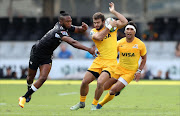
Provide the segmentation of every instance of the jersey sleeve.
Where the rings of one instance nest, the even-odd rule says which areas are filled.
[[[70,32],[74,32],[75,30],[75,26],[73,25],[70,26],[72,27],[67,30]]]
[[[144,43],[142,43],[142,47],[140,53],[141,56],[144,56],[147,52],[146,47]]]
[[[91,39],[95,33],[96,32],[92,29],[90,32],[90,33]]]
[[[117,43],[117,47],[121,46],[120,45],[120,40],[118,40]]]

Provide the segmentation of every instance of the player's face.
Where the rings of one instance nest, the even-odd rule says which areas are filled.
[[[64,27],[68,29],[71,28],[72,23],[72,19],[71,16],[64,16],[63,25]]]
[[[135,31],[131,28],[127,28],[125,31],[126,38],[130,39],[134,38],[135,34]]]
[[[95,19],[97,20],[93,19],[94,28],[96,28],[96,30],[99,30],[103,28],[104,26],[104,21],[103,23],[101,19]]]

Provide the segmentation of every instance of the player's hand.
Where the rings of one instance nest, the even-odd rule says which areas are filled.
[[[96,56],[97,52],[95,45],[94,47],[88,49],[90,50],[88,52],[94,56],[92,57],[96,57],[97,55]]]
[[[114,3],[112,2],[110,2],[109,5],[109,7],[110,5],[109,10],[111,13],[115,11]]]
[[[141,75],[141,73],[140,72],[136,72],[134,76],[135,76],[134,81],[135,79],[137,83],[140,79]]]
[[[100,54],[98,50],[95,50],[95,54],[97,55],[101,55]]]
[[[81,26],[84,31],[86,31],[88,29],[88,25],[86,23],[82,22],[82,26]]]

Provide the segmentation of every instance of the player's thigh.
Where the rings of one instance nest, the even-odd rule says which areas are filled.
[[[47,77],[51,69],[51,65],[49,64],[44,64],[39,67],[40,71],[40,77]]]
[[[108,90],[111,86],[117,82],[118,81],[114,78],[109,78],[104,84],[104,90]]]
[[[40,75],[42,77],[47,77],[51,69],[52,61],[52,59],[51,58],[48,58],[44,59],[39,59],[39,63]]]
[[[103,84],[110,78],[110,74],[106,71],[103,71],[100,75],[97,81],[98,84]]]
[[[34,78],[36,74],[37,70],[35,70],[28,68],[28,78]]]
[[[94,72],[86,71],[85,75],[82,82],[84,84],[88,84],[92,82],[92,81],[96,79],[96,77],[92,74],[97,72]]]

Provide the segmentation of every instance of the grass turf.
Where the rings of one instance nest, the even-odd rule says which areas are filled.
[[[133,82],[126,87],[119,96],[116,97],[111,101],[105,105],[103,107],[101,110],[93,111],[90,110],[90,106],[92,102],[94,96],[94,92],[96,87],[96,81],[90,85],[90,90],[86,102],[86,106],[84,109],[80,109],[76,111],[71,111],[69,108],[79,102],[79,93],[80,85],[81,81],[52,81],[48,80],[38,91],[33,94],[32,99],[30,103],[26,103],[24,108],[18,107],[18,98],[23,95],[26,91],[26,80],[0,80],[0,115],[2,116],[6,115],[17,116],[22,115],[26,116],[35,115],[39,116],[40,115],[44,116],[53,115],[63,116],[78,115],[76,116],[93,115],[97,116],[99,115],[108,116],[112,115],[117,116],[115,115],[128,116],[180,116],[180,86],[179,81],[141,81],[141,83],[137,84]],[[106,90],[100,100],[100,102],[107,92]],[[168,84],[168,82],[171,83],[173,84]]]

